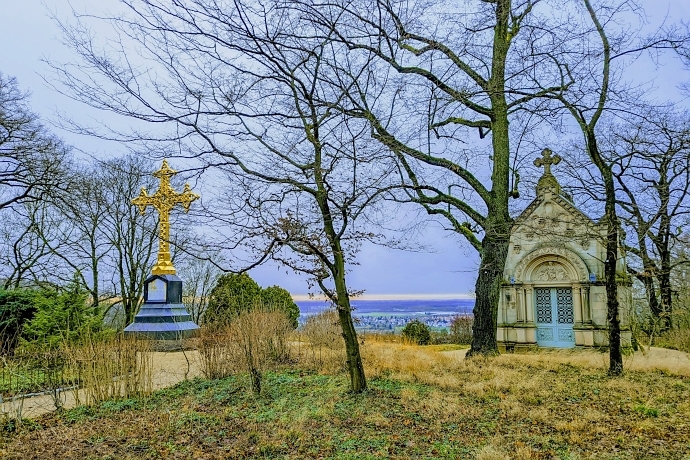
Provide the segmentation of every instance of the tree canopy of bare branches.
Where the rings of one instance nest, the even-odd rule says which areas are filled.
[[[58,186],[63,178],[64,166],[68,156],[68,149],[58,138],[53,135],[40,123],[38,118],[28,107],[28,95],[20,90],[16,80],[0,73],[0,210],[17,203],[40,200],[50,189]]]

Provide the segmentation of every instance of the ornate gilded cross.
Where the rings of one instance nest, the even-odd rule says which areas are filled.
[[[550,149],[546,148],[542,152],[542,158],[538,158],[534,160],[533,164],[538,167],[544,166],[544,175],[551,175],[551,171],[550,169],[551,165],[557,165],[561,161],[561,157],[557,155],[552,156],[552,152]]]
[[[191,203],[201,196],[191,191],[189,184],[185,184],[182,193],[177,193],[170,184],[170,180],[177,172],[168,166],[167,160],[164,160],[160,169],[152,174],[160,180],[159,189],[152,195],[148,195],[146,189],[142,187],[140,195],[132,200],[132,203],[139,207],[140,213],[144,213],[148,205],[153,206],[160,213],[159,236],[159,248],[157,261],[152,270],[152,274],[169,274],[174,275],[176,271],[171,261],[170,248],[169,249],[170,234],[169,213],[176,204],[182,204],[187,213]]]

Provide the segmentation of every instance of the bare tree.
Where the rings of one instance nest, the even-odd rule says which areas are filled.
[[[220,252],[216,251],[206,254],[198,249],[199,241],[204,239],[198,234],[194,240],[196,247],[192,249],[197,256],[188,255],[179,262],[180,258],[178,258],[175,264],[181,277],[184,281],[183,288],[183,302],[192,319],[195,323],[199,324],[204,313],[207,307],[210,294],[218,279],[222,271],[219,267],[226,265]]]
[[[39,230],[50,221],[52,211],[41,201],[65,180],[65,169],[69,162],[69,149],[43,126],[28,105],[28,94],[20,91],[16,80],[0,73],[0,207],[1,219],[0,240],[2,267],[0,271],[5,288],[31,283],[55,281],[56,267],[49,269],[53,262],[49,249],[41,239]]]
[[[467,356],[497,354],[496,329],[499,294],[513,221],[509,211],[509,199],[518,197],[517,152],[511,149],[511,120],[528,108],[535,109],[543,98],[565,91],[571,82],[567,72],[548,53],[560,43],[559,30],[564,28],[568,20],[536,13],[539,0],[466,1],[456,10],[449,10],[446,2],[378,1],[299,2],[300,8],[327,30],[336,30],[338,39],[356,53],[363,53],[379,66],[377,80],[389,88],[386,98],[372,97],[364,84],[351,92],[345,110],[349,115],[366,119],[372,128],[373,136],[397,155],[410,201],[421,204],[428,214],[440,216],[479,253],[481,260],[476,284],[472,346]]]
[[[51,223],[36,229],[51,253],[73,276],[77,276],[90,293],[92,306],[101,308],[101,314],[107,315],[110,308],[114,307],[122,311],[126,323],[130,322],[138,310],[143,290],[143,281],[150,272],[158,222],[155,214],[141,216],[130,202],[137,195],[142,187],[156,186],[150,172],[154,170],[153,162],[131,155],[125,157],[72,166],[69,179],[65,181],[63,190],[54,191],[44,201],[53,210]]]
[[[153,213],[141,214],[136,207],[131,204],[131,198],[137,196],[142,187],[152,188],[156,185],[151,175],[153,168],[152,162],[136,156],[127,156],[106,161],[98,165],[100,198],[105,205],[104,213],[99,225],[104,229],[106,238],[111,247],[104,269],[113,273],[111,290],[117,293],[126,324],[130,323],[134,318],[142,301],[144,281],[149,274],[154,261],[157,244],[157,236],[158,216]]]
[[[671,273],[671,282],[673,290],[673,327],[679,329],[686,329],[690,328],[690,234],[684,232],[678,235],[674,235],[672,253],[672,263],[673,269]]]
[[[609,328],[609,375],[620,375],[623,370],[620,325],[620,310],[617,284],[626,277],[625,270],[617,271],[621,261],[621,224],[618,214],[618,194],[615,158],[607,148],[606,139],[615,117],[634,118],[642,106],[642,95],[638,93],[625,73],[626,67],[637,60],[643,52],[678,47],[684,42],[673,34],[662,31],[651,36],[641,36],[630,24],[630,18],[643,17],[643,12],[634,0],[580,0],[571,6],[574,22],[585,24],[581,33],[566,37],[557,58],[573,80],[568,90],[550,97],[557,101],[572,117],[582,138],[584,149],[596,172],[591,178],[597,189],[603,191],[604,213],[603,220],[607,230],[605,242],[606,250],[604,269],[607,298],[607,317]]]
[[[609,374],[616,375],[622,373],[623,369],[621,346],[618,289],[616,276],[619,250],[620,224],[616,209],[616,190],[611,162],[603,155],[599,147],[598,124],[609,103],[612,53],[608,35],[600,19],[600,13],[606,15],[607,11],[597,12],[589,0],[582,0],[594,28],[592,33],[598,36],[598,44],[602,49],[590,54],[585,49],[579,57],[592,67],[586,66],[578,81],[581,87],[567,95],[561,94],[556,97],[575,119],[583,135],[587,153],[598,171],[605,191],[605,206],[604,219],[607,231],[606,240],[606,258],[604,262],[604,270],[607,298],[607,318],[609,326],[609,343],[610,357]],[[598,71],[601,76],[597,79],[592,79],[590,74]],[[591,96],[587,97],[587,91]]]
[[[74,165],[63,189],[50,194],[45,201],[54,210],[52,222],[37,229],[39,234],[53,255],[77,277],[82,285],[89,291],[92,307],[99,308],[102,301],[106,302],[118,296],[115,291],[107,289],[106,279],[108,274],[103,273],[103,267],[113,248],[107,236],[107,229],[104,223],[108,205],[104,199],[104,189],[109,185],[99,182],[100,172],[94,166]],[[127,199],[127,197],[115,197],[119,199]]]
[[[192,0],[173,4],[155,1],[124,2],[131,15],[113,19],[111,23],[120,33],[137,42],[148,64],[157,66],[155,79],[126,64],[128,54],[101,54],[83,25],[65,29],[67,41],[83,57],[81,68],[55,67],[70,95],[90,105],[149,122],[170,124],[170,132],[153,140],[198,160],[211,177],[230,177],[217,207],[210,209],[214,224],[227,239],[225,246],[243,250],[248,262],[243,269],[270,258],[307,275],[337,307],[344,341],[352,391],[359,392],[366,388],[366,379],[351,314],[350,297],[353,293],[345,280],[361,241],[379,238],[357,222],[387,192],[394,165],[388,151],[368,141],[369,127],[360,120],[350,119],[332,108],[347,95],[347,81],[354,81],[363,66],[351,61],[347,74],[335,73],[346,66],[342,50],[287,4],[280,2],[245,2],[211,3]],[[93,87],[95,75],[105,78]]]
[[[58,284],[68,275],[51,250],[51,245],[57,246],[61,244],[59,236],[50,225],[54,220],[55,216],[53,210],[43,201],[16,203],[11,207],[0,210],[0,275],[4,289],[17,288],[21,286],[48,284]]]
[[[28,95],[20,91],[16,80],[0,73],[0,209],[22,202],[39,200],[52,188],[58,185],[63,177],[63,168],[68,156],[68,149],[59,139],[54,136],[40,123],[38,117],[28,108]]]
[[[661,113],[656,112],[637,121],[628,130],[615,134],[613,140],[618,148],[614,160],[616,168],[615,177],[623,193],[618,200],[623,222],[634,236],[634,245],[626,247],[640,262],[642,268],[634,269],[629,262],[629,271],[644,284],[651,315],[659,331],[664,331],[672,327],[672,271],[675,267],[672,255],[675,237],[680,236],[689,211],[690,163],[690,119],[687,114]]]

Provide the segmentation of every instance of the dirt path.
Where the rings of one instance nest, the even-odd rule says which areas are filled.
[[[199,356],[197,351],[188,351],[184,352],[152,352],[152,374],[153,390],[169,387],[183,380],[201,376],[201,372],[199,364]],[[33,418],[55,410],[55,403],[52,395],[43,395],[22,399],[4,402],[2,406],[2,414],[6,414],[12,417]],[[76,390],[63,391],[59,396],[64,408],[68,409],[76,406]],[[79,390],[78,397],[83,402],[86,398],[85,390]]]

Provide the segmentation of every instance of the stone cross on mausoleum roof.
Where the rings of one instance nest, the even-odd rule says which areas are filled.
[[[551,170],[550,169],[551,165],[556,165],[560,162],[562,158],[557,154],[552,156],[552,152],[550,149],[546,148],[542,152],[542,158],[538,158],[534,160],[534,165],[538,167],[544,166],[544,175],[551,174]]]
[[[535,159],[533,164],[538,167],[544,167],[544,172],[537,184],[537,195],[541,195],[548,189],[552,189],[555,194],[560,194],[561,188],[558,182],[551,172],[551,165],[557,165],[563,159],[558,155],[553,155],[553,153],[550,149],[546,148],[542,152],[542,157]]]

